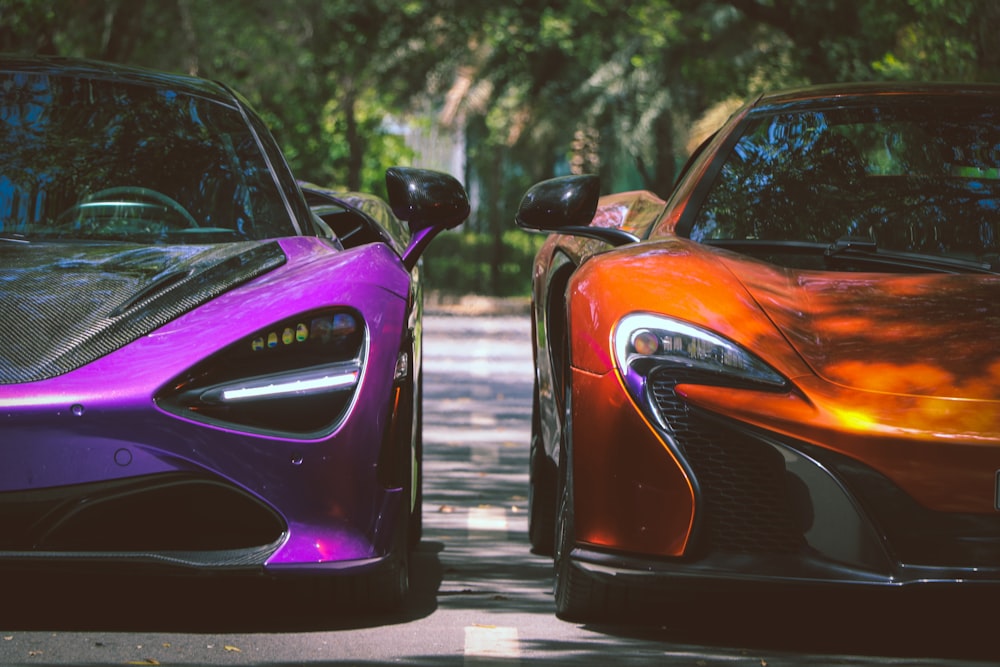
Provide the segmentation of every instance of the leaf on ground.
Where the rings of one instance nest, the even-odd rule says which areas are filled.
[[[224,648],[226,651],[235,652],[242,652],[240,651],[242,650],[235,646],[229,645],[225,645]]]

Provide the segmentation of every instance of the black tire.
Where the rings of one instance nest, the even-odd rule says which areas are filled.
[[[404,604],[409,592],[409,557],[407,551],[403,549],[394,553],[392,559],[377,571],[360,575],[344,576],[333,576],[301,582],[299,590],[303,596],[314,602],[318,609],[328,609],[332,602],[336,614],[345,613],[388,613],[396,611]]]
[[[410,551],[420,542],[422,530],[422,440],[421,379],[414,383],[412,376],[407,382],[410,401],[403,401],[410,413],[403,417],[404,425],[398,430],[398,437],[406,440],[399,445],[398,453],[402,484],[401,502],[403,515],[393,539],[393,544],[389,560],[385,567],[360,579],[361,588],[354,596],[355,602],[363,608],[378,612],[392,611],[402,606],[408,596]]]
[[[593,603],[588,576],[571,563],[570,553],[575,543],[573,507],[573,483],[571,470],[567,464],[564,476],[556,521],[554,540],[554,596],[557,616],[565,620],[585,620],[591,617],[596,610]]]
[[[604,620],[614,614],[620,614],[628,611],[628,590],[593,577],[572,562],[571,552],[575,545],[574,486],[572,440],[571,399],[567,381],[566,386],[565,416],[563,432],[565,436],[560,464],[559,502],[556,517],[554,560],[554,596],[557,616],[563,620],[580,621]]]
[[[403,605],[408,595],[409,589],[409,550],[405,546],[399,549],[390,566],[383,571],[368,576],[368,584],[367,599],[360,599],[356,600],[359,606],[376,612],[387,612],[394,611]]]
[[[409,552],[397,544],[390,559],[376,571],[355,575],[341,575],[292,577],[281,582],[282,589],[294,597],[293,604],[304,605],[322,615],[334,615],[364,613],[389,613],[398,610],[406,601],[409,591]]]
[[[532,431],[529,452],[529,506],[528,529],[529,539],[533,552],[540,555],[552,556],[554,552],[554,545],[556,510],[557,470],[545,452],[541,434],[537,381],[533,402]]]
[[[412,493],[413,477],[411,473],[412,460],[409,447],[405,449],[404,486],[401,500],[404,504],[403,511],[407,513],[400,522],[393,540],[392,550],[387,565],[378,571],[361,578],[362,589],[355,596],[355,603],[363,608],[378,612],[392,611],[400,607],[406,600],[409,590],[409,554],[414,544],[411,533],[414,523],[414,513],[409,512]]]
[[[413,478],[415,486],[414,500],[409,519],[408,538],[408,546],[412,549],[418,546],[422,538],[423,482],[423,452],[422,429],[422,373],[417,384],[417,396],[414,404],[416,413],[414,435],[414,456],[413,465],[415,466]]]

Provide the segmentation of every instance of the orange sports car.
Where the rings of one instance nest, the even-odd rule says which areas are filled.
[[[740,109],[692,157],[667,202],[645,191],[602,195],[596,176],[569,176],[542,181],[526,193],[516,217],[521,228],[552,233],[537,256],[533,276],[535,399],[531,453],[530,539],[535,551],[554,554],[556,612],[567,619],[605,613],[628,603],[631,589],[704,582],[844,583],[891,587],[927,582],[967,584],[1000,582],[1000,86],[858,86],[812,88],[761,96]]]

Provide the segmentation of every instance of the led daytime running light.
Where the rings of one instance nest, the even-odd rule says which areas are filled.
[[[207,404],[234,404],[243,401],[265,400],[293,395],[314,395],[345,390],[357,385],[361,372],[357,363],[343,363],[320,366],[296,371],[251,377],[238,382],[230,382],[213,386],[200,393],[199,399]]]
[[[310,393],[353,385],[357,381],[358,371],[348,373],[323,377],[310,380],[301,380],[221,391],[222,401],[236,401],[247,399],[278,396],[287,394],[304,393]]]

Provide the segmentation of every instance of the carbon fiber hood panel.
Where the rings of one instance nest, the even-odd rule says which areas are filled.
[[[277,242],[194,246],[74,245],[66,244],[0,245],[0,385],[43,380],[72,371],[141,337],[169,321],[232,288],[283,264],[286,257]]]

